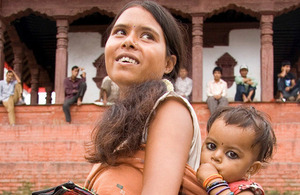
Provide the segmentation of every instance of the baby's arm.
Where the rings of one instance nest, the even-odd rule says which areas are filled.
[[[206,184],[204,188],[208,193],[209,188],[209,186],[217,186],[214,184],[217,184],[221,186],[214,188],[215,187],[210,188],[212,189],[209,193],[211,195],[217,195],[215,194],[222,195],[237,195],[235,194],[244,195],[251,195],[256,194],[250,189],[255,187],[251,186],[251,188],[248,186],[245,190],[241,191],[241,190],[236,191],[234,187],[234,189],[224,189],[229,187],[225,185],[229,183],[227,183],[222,179],[217,170],[212,164],[208,163],[203,163],[205,164],[201,164],[197,172],[197,178],[200,183],[201,181],[201,184],[205,183]],[[259,186],[255,186],[256,189],[261,189],[255,191],[260,192],[262,193],[260,194],[264,194],[262,188]],[[215,179],[208,179],[210,178],[214,178],[210,176],[215,176]],[[230,187],[232,187],[232,183],[231,182]],[[234,192],[230,191],[233,190]]]
[[[217,170],[212,164],[208,163],[204,163],[203,165],[202,163],[197,171],[197,178],[199,182],[203,185],[202,187],[207,191],[209,195],[217,195],[215,194],[222,195],[233,195],[233,194],[230,190],[227,183],[225,182],[224,181],[221,175],[220,176]],[[219,188],[218,186],[219,184]]]

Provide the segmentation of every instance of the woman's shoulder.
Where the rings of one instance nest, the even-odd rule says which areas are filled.
[[[190,147],[188,163],[195,171],[199,167],[200,159],[201,143],[200,128],[198,122],[197,116],[192,106],[187,99],[177,94],[176,92],[172,91],[168,91],[159,98],[153,108],[153,110],[150,115],[146,123],[150,122],[150,119],[155,112],[165,112],[165,116],[172,118],[173,114],[177,115],[176,116],[176,120],[184,120],[185,123],[187,118],[187,117],[191,118],[193,131],[193,137],[192,142]],[[148,129],[144,129],[144,141],[147,140]],[[175,116],[174,118],[171,120],[174,120]],[[162,106],[160,105],[165,104]]]
[[[188,100],[185,98],[181,96],[174,91],[169,91],[167,92],[160,97],[157,101],[154,107],[154,110],[157,106],[158,105],[166,100],[171,100],[176,101],[181,103],[187,107],[192,107]]]
[[[173,91],[168,91],[159,98],[156,102],[150,115],[155,111],[159,111],[157,110],[160,109],[160,105],[165,104],[169,104],[164,106],[169,106],[176,110],[176,114],[177,112],[179,114],[176,109],[176,108],[180,108],[179,107],[187,109],[192,118],[193,122],[198,122],[194,120],[197,118],[197,117],[193,108],[189,101],[185,98]]]
[[[160,112],[161,114],[162,112],[165,119],[170,118],[177,118],[177,120],[180,120],[182,116],[182,118],[193,118],[188,115],[191,115],[191,109],[188,102],[185,102],[185,99],[178,95],[174,92],[169,92],[163,96],[158,100],[156,105],[154,106],[153,111],[156,113]]]

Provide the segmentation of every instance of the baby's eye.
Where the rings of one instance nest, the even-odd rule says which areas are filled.
[[[154,40],[154,39],[153,35],[152,35],[148,33],[143,33],[141,37],[142,39],[153,40]]]
[[[211,150],[215,150],[216,149],[216,145],[213,143],[207,143],[206,147],[207,145],[207,149]]]
[[[237,154],[234,152],[232,151],[230,151],[225,154],[231,159],[237,159],[239,157],[238,154]]]

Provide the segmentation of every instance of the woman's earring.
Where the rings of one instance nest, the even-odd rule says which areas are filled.
[[[250,181],[251,177],[251,173],[249,171],[248,176],[248,181]]]

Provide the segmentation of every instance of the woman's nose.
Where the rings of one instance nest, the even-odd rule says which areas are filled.
[[[136,41],[136,37],[135,39],[133,34],[132,36],[130,33],[130,35],[126,37],[121,46],[124,48],[130,48],[135,49],[137,46],[138,45]]]

